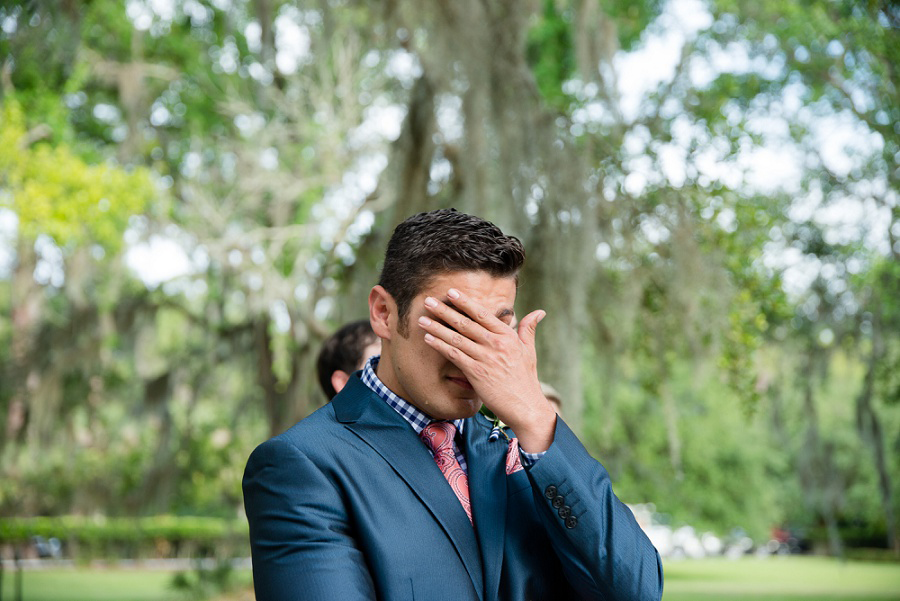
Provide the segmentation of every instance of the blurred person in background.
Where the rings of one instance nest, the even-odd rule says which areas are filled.
[[[545,382],[541,382],[541,391],[553,407],[558,416],[562,416],[561,407],[562,409],[562,403],[560,394],[555,388]]]
[[[381,353],[381,340],[374,332],[368,319],[364,319],[345,324],[324,341],[316,362],[318,381],[328,401],[343,389],[352,374],[362,369],[369,358]]]

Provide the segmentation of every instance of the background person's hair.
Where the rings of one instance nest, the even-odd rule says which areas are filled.
[[[543,394],[549,401],[554,402],[561,408],[562,406],[562,399],[560,393],[552,386],[544,382],[540,382],[541,389]]]
[[[459,271],[484,271],[495,277],[516,277],[525,259],[524,247],[517,238],[506,235],[494,224],[478,217],[450,209],[440,209],[411,216],[396,227],[388,244],[379,283],[393,298],[398,307],[398,331],[403,337],[407,335],[407,318],[412,300],[426,287],[434,276]]]
[[[372,329],[370,321],[366,319],[348,323],[340,328],[324,341],[317,358],[317,374],[320,385],[327,398],[332,399],[337,393],[332,384],[331,377],[334,372],[339,370],[349,374],[354,372],[362,360],[365,349],[378,339]]]

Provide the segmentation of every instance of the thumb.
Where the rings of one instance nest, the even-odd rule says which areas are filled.
[[[535,342],[537,324],[541,322],[547,314],[544,310],[536,310],[525,316],[520,322],[518,326],[518,333],[520,340],[533,347]]]

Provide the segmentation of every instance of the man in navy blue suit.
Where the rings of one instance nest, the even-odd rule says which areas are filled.
[[[660,558],[629,510],[614,495],[606,469],[589,455],[541,392],[534,343],[537,325],[545,315],[540,309],[527,314],[513,329],[517,276],[526,256],[520,242],[488,222],[450,209],[416,214],[398,226],[389,242],[379,283],[369,293],[371,327],[382,341],[382,352],[352,377],[332,402],[256,449],[249,459],[242,484],[250,529],[255,590],[259,601],[295,599],[329,600],[386,599],[470,600],[583,599],[647,601],[661,599],[663,578]],[[492,435],[492,423],[478,412],[483,403],[510,429],[501,436]]]

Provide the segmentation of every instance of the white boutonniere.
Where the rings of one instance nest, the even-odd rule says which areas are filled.
[[[498,440],[501,434],[509,441],[512,441],[506,431],[509,427],[499,419],[493,412],[483,405],[480,411],[492,424],[491,432],[488,440],[492,442]]]
[[[524,469],[521,459],[517,438],[511,438],[507,432],[508,426],[504,423],[488,409],[482,406],[481,412],[492,424],[489,440],[491,442],[497,441],[501,434],[506,438],[507,444],[507,449],[505,461],[505,471],[508,476]]]

